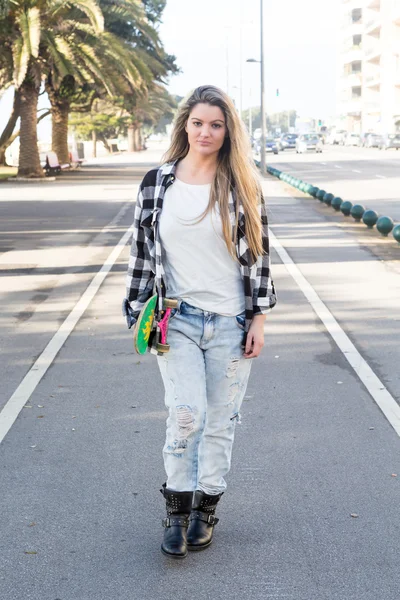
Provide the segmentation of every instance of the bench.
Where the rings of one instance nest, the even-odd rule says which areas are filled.
[[[44,170],[47,176],[54,173],[59,174],[62,170],[70,168],[70,163],[60,164],[56,153],[52,151],[47,153],[46,158],[46,162],[44,166]]]
[[[70,159],[71,166],[76,169],[80,167],[85,160],[80,158],[77,151],[76,150],[72,150],[69,155]]]

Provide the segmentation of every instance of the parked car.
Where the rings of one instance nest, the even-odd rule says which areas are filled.
[[[266,152],[273,152],[274,154],[278,154],[279,150],[277,142],[271,137],[267,137],[266,140]],[[259,139],[256,145],[255,150],[257,154],[260,154],[261,150],[261,144]]]
[[[355,133],[348,133],[346,137],[344,142],[345,146],[360,146],[361,144],[361,140],[360,135],[359,135]]]
[[[372,134],[369,134],[364,143],[364,146],[368,148],[379,148],[381,144],[383,141],[383,136],[382,136],[378,134],[370,133]]]
[[[307,134],[304,134],[298,137],[296,141],[296,153],[303,153],[309,150],[314,150],[318,153],[322,153],[322,141],[316,133],[311,133]]]
[[[286,149],[295,149],[296,145],[296,141],[298,137],[298,134],[290,133],[284,133],[280,138],[278,146],[281,151],[283,151]]]
[[[386,150],[390,148],[395,148],[397,151],[400,147],[400,134],[391,134],[383,137],[381,142],[379,148],[382,149]]]
[[[331,132],[328,137],[327,142],[332,145],[336,145],[343,144],[345,136],[348,134],[345,130],[337,130]]]
[[[369,131],[368,133],[364,133],[360,135],[360,142],[362,147],[365,147],[369,136],[372,135]]]
[[[266,152],[273,152],[274,154],[278,154],[279,151],[278,144],[275,139],[268,137],[266,140]]]
[[[324,125],[325,126],[321,126],[319,132],[321,136],[322,134],[322,138],[324,145],[325,143],[326,145],[329,132],[328,131],[328,127]]]

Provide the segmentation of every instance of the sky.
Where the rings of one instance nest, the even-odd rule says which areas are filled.
[[[246,63],[247,58],[260,59],[260,0],[167,0],[163,23],[160,29],[161,38],[168,52],[176,55],[182,73],[171,78],[169,84],[169,92],[184,96],[194,87],[204,84],[212,84],[221,87],[235,99],[236,105],[240,107],[240,88],[242,88],[242,107],[255,106],[260,104],[260,64]],[[264,47],[266,102],[267,113],[294,108],[303,116],[325,118],[335,113],[335,101],[339,0],[263,0],[264,14]]]
[[[260,65],[256,63],[245,63],[248,58],[260,59],[260,0],[167,0],[162,23],[159,30],[160,36],[167,52],[174,55],[182,72],[170,78],[168,85],[170,93],[184,96],[197,86],[205,84],[217,85],[230,94],[238,107],[260,106]],[[339,0],[263,0],[264,14],[264,47],[266,102],[266,113],[295,108],[302,117],[311,116],[318,119],[324,119],[335,114],[336,60],[338,29]],[[9,90],[0,100],[0,128],[5,125],[11,110],[13,91]],[[39,125],[39,134],[42,139],[50,137],[49,119],[45,119]],[[46,98],[42,97],[40,106],[47,105]]]

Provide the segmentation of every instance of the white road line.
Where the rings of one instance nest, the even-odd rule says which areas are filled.
[[[375,176],[378,178],[385,179],[386,177],[387,176],[377,175]]]
[[[286,172],[292,175],[295,174],[302,174],[305,176],[312,175],[316,173],[325,173],[330,171],[330,169],[299,169],[301,170],[286,168],[288,167],[284,167]]]
[[[342,169],[342,167],[338,165],[333,165],[336,167],[334,168],[341,169]]]
[[[352,170],[352,172],[357,173],[361,173],[361,171],[357,170],[353,169],[355,170]]]
[[[38,385],[53,361],[98,291],[105,278],[123,250],[133,230],[133,224],[118,242],[77,303],[24,378],[13,394],[9,399],[0,413],[0,444],[17,418],[20,412]],[[133,203],[127,202],[109,224],[100,233],[106,233],[123,215]]]
[[[368,364],[358,351],[329,310],[293,261],[274,234],[270,230],[271,241],[290,275],[291,275],[334,340],[352,367],[359,378],[365,386],[378,406],[384,414],[398,435],[400,436],[400,407]]]
[[[320,164],[324,165],[328,164],[326,162],[321,162]]]

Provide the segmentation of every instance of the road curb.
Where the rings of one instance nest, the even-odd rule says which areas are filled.
[[[56,181],[56,177],[31,178],[25,177],[8,177],[7,181],[19,183],[37,183],[48,182],[52,182]]]
[[[394,240],[400,243],[400,223],[396,224],[392,218],[385,215],[380,215],[375,211],[360,204],[353,204],[348,201],[343,201],[342,198],[301,180],[287,173],[267,165],[267,172],[302,192],[330,206],[336,211],[340,210],[345,217],[352,216],[356,222],[362,223],[371,229],[376,225],[376,229],[382,235],[386,237],[390,233],[392,233]],[[377,217],[376,220],[369,218],[373,212]]]

